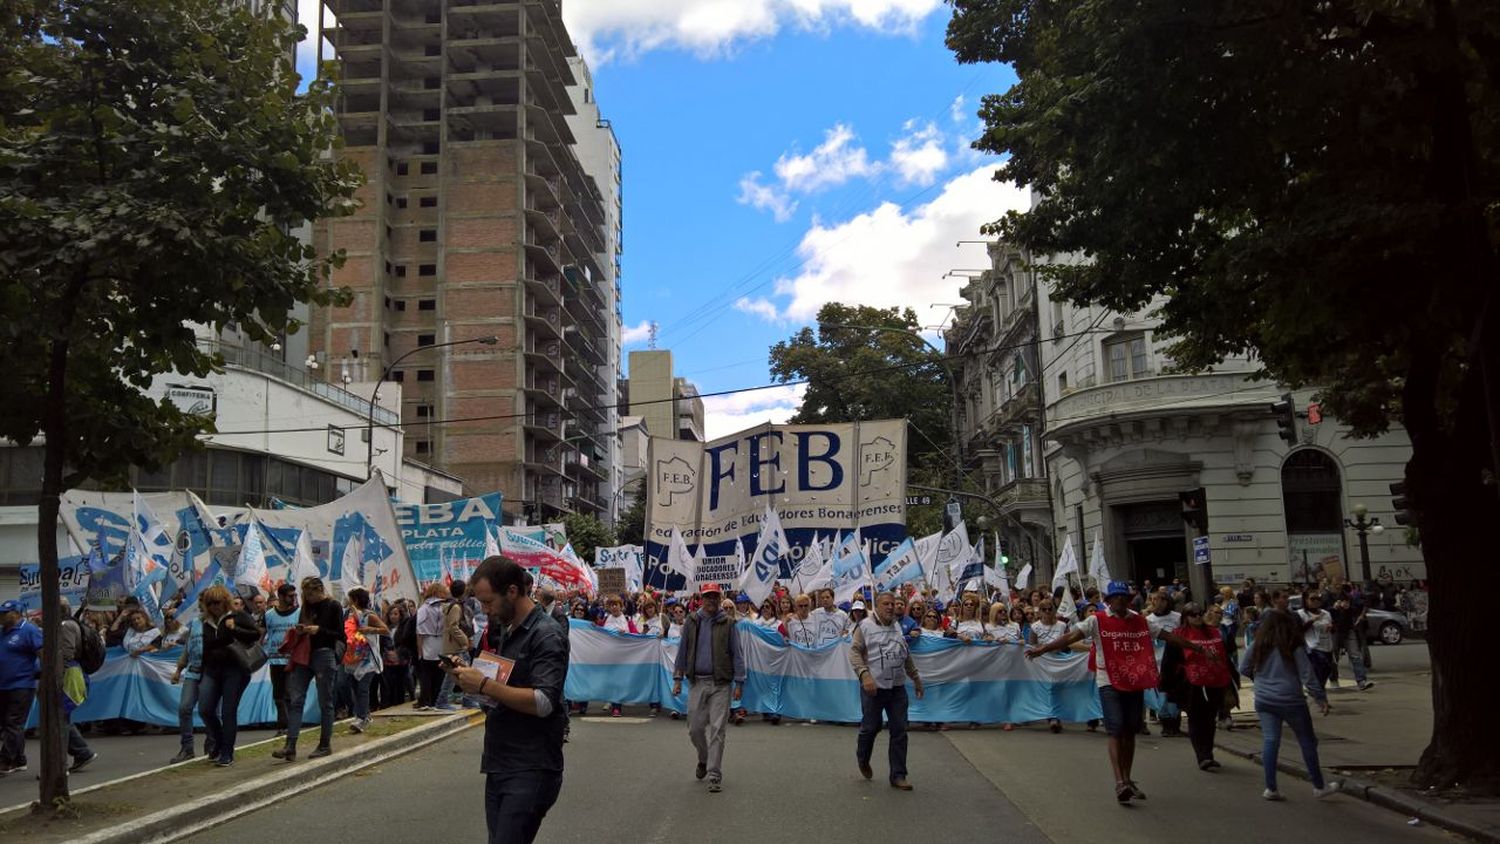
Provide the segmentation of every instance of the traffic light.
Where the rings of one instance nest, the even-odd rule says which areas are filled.
[[[1389,487],[1392,497],[1392,506],[1394,511],[1394,520],[1399,526],[1415,527],[1419,524],[1417,514],[1411,509],[1412,503],[1407,491],[1407,484],[1403,481],[1391,483]]]
[[[1208,531],[1208,519],[1206,505],[1206,490],[1202,487],[1179,493],[1183,520],[1186,524],[1195,530],[1198,535],[1206,535]]]
[[[1275,418],[1279,437],[1290,445],[1295,445],[1298,439],[1293,398],[1290,393],[1284,393],[1279,400],[1271,405],[1270,410]]]

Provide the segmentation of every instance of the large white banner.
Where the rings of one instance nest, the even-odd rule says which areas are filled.
[[[733,555],[735,539],[744,540],[746,553],[751,556],[768,501],[779,517],[791,546],[781,568],[786,579],[816,533],[826,535],[858,530],[872,543],[872,557],[880,561],[905,538],[906,428],[904,419],[817,425],[764,425],[706,443],[652,437],[649,449],[647,555],[653,562],[663,556],[674,525],[691,548],[706,543],[708,556]]]

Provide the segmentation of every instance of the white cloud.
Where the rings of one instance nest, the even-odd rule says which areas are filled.
[[[949,155],[944,146],[944,136],[934,123],[929,123],[919,128],[912,122],[905,127],[909,134],[893,142],[890,163],[898,175],[902,184],[927,186],[933,184],[939,175],[949,166]]]
[[[737,200],[741,204],[749,205],[759,210],[770,210],[777,222],[784,222],[790,219],[798,204],[786,192],[771,185],[761,184],[763,174],[759,171],[753,171],[741,178],[739,186],[741,193]]]
[[[747,310],[769,321],[811,324],[820,306],[831,301],[880,307],[913,307],[923,325],[937,324],[948,311],[934,304],[957,302],[964,279],[943,276],[963,261],[953,247],[957,240],[977,238],[979,226],[998,218],[1009,210],[1029,207],[1027,191],[993,181],[994,166],[983,166],[949,180],[935,199],[908,211],[893,202],[884,202],[875,209],[839,223],[815,222],[797,248],[803,262],[799,275],[777,279],[775,289],[776,311],[758,306]]]
[[[750,299],[746,297],[740,297],[734,304],[735,309],[742,312],[758,316],[768,321],[775,322],[779,317],[776,305],[765,298]]]
[[[967,100],[964,94],[959,94],[951,104],[949,110],[951,119],[955,123],[964,123],[970,116],[965,108]]]
[[[877,172],[877,167],[869,161],[867,151],[856,143],[853,130],[845,124],[837,124],[826,132],[824,141],[808,155],[782,154],[774,165],[774,170],[785,191],[807,193],[841,184],[855,178],[867,177]]]
[[[622,347],[641,344],[647,341],[650,337],[652,329],[652,322],[643,319],[638,325],[624,327],[621,339]]]
[[[727,395],[703,398],[705,409],[705,435],[710,439],[721,437],[764,423],[784,423],[799,410],[807,385],[773,386],[765,389]]]
[[[804,30],[823,30],[840,25],[861,27],[888,34],[906,34],[941,5],[943,0],[568,0],[562,4],[564,18],[570,34],[594,66],[618,57],[632,57],[659,48],[681,48],[705,57],[724,55],[740,43],[773,36],[786,26]]]

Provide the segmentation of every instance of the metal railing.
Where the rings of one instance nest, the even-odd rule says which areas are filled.
[[[220,356],[225,366],[265,374],[322,397],[364,418],[369,414],[369,400],[320,379],[303,367],[287,363],[279,357],[254,348],[224,343],[216,339],[200,338],[197,345],[202,351]],[[376,405],[373,416],[376,423],[384,425],[399,425],[400,415]]]

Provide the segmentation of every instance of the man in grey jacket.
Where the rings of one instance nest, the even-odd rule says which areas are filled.
[[[859,622],[854,629],[850,651],[851,664],[861,684],[862,720],[857,742],[856,759],[861,775],[867,779],[873,778],[873,770],[870,764],[875,739],[881,728],[883,713],[890,732],[888,757],[890,787],[905,791],[913,790],[906,778],[908,703],[905,682],[910,677],[917,699],[924,697],[924,687],[895,614],[895,595],[883,591],[874,599],[875,613]]]
[[[741,699],[746,673],[744,659],[735,634],[735,624],[721,608],[722,593],[718,587],[709,587],[701,591],[703,602],[699,610],[685,622],[674,668],[673,697],[680,695],[684,677],[690,680],[688,712],[690,738],[697,752],[696,779],[708,778],[708,791],[715,794],[722,790],[722,760],[726,727],[731,707],[731,695],[734,702]]]

